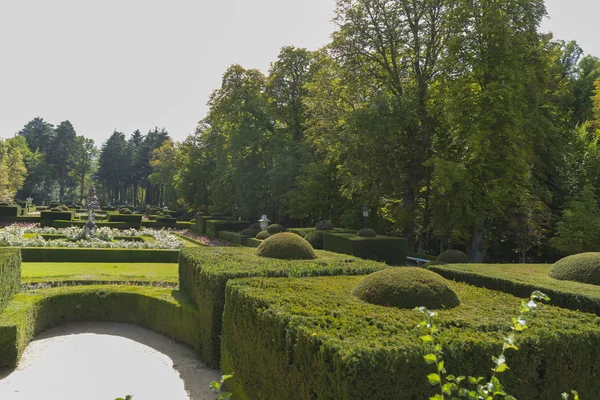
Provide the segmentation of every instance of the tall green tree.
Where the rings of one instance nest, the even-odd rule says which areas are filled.
[[[71,171],[72,179],[78,183],[79,189],[79,201],[82,203],[87,191],[92,184],[92,176],[97,162],[98,152],[94,140],[86,138],[82,136],[77,136],[75,140],[75,145],[72,154],[73,167]]]
[[[70,173],[73,167],[73,152],[76,147],[76,132],[70,121],[62,121],[56,128],[51,142],[49,146],[46,159],[49,164],[53,167],[55,176],[60,188],[59,195],[60,200],[64,202],[67,186],[71,184],[70,179]]]

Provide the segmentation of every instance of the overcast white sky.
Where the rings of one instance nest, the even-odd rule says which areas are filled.
[[[99,145],[116,129],[129,135],[135,128],[145,132],[156,126],[166,128],[176,140],[181,140],[194,131],[196,124],[205,114],[209,94],[220,85],[221,75],[230,64],[238,63],[248,68],[258,68],[266,72],[282,46],[290,45],[316,49],[328,42],[333,26],[331,22],[335,0],[105,0],[101,1],[79,0],[0,0],[0,137],[11,137],[30,119],[39,116],[54,124],[67,119],[73,123],[78,133],[94,139]],[[599,0],[546,0],[551,19],[543,24],[543,31],[553,31],[558,39],[577,40],[587,53],[600,56],[600,44],[593,33],[600,10]]]

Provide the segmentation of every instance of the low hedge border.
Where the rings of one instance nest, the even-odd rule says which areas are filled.
[[[540,290],[548,295],[552,300],[552,304],[569,309],[593,313],[600,316],[600,286],[552,279],[547,274],[552,265],[534,264],[454,264],[450,265],[429,265],[427,269],[434,271],[448,279],[454,280],[489,289],[497,290],[521,297],[528,297],[533,290]]]
[[[77,321],[109,321],[130,323],[146,327],[197,349],[199,340],[199,314],[179,293],[167,288],[162,288],[131,286],[81,286],[30,291],[17,294],[0,317],[0,367],[14,368],[26,346],[37,333],[57,325]]]
[[[221,231],[238,232],[250,227],[251,223],[247,221],[236,221],[218,220],[220,219],[212,220],[210,219],[205,221],[205,234],[210,237],[214,238],[218,238],[219,232]]]
[[[382,261],[394,265],[406,265],[407,240],[403,238],[377,235],[377,237],[362,237],[355,234],[343,233],[326,233],[323,238],[323,249],[328,251],[351,255],[362,258]]]
[[[0,313],[2,312],[13,296],[20,291],[21,273],[21,253],[19,248],[0,248]]]
[[[235,244],[239,245],[244,246],[247,244],[248,236],[242,235],[238,233],[234,232],[226,231],[219,231],[218,234],[218,238],[229,242]]]
[[[128,223],[124,222],[103,222],[95,221],[96,227],[106,227],[123,230],[136,229],[136,225],[132,225]],[[66,228],[75,226],[80,227],[84,227],[87,221],[70,221],[56,220],[51,224],[55,228]]]
[[[85,248],[53,248],[45,247],[37,248],[32,247],[28,248],[21,248],[23,262],[129,262],[152,263],[178,263],[179,250],[149,249],[107,249]]]
[[[354,257],[321,251],[316,252],[319,258],[312,260],[281,260],[255,256],[255,249],[240,247],[204,247],[200,248],[188,248],[181,250],[179,262],[179,276],[180,290],[188,295],[198,306],[201,318],[202,342],[199,355],[203,361],[212,366],[218,366],[220,358],[220,341],[222,313],[225,301],[225,287],[228,280],[236,278],[251,277],[298,277],[332,275],[359,275],[384,269],[388,266],[381,263],[359,259]]]
[[[350,293],[363,278],[346,276],[299,279],[243,279],[230,281],[227,285],[222,337],[222,367],[225,374],[235,372],[228,384],[236,399],[280,398],[307,399],[415,399],[428,398],[440,390],[428,384],[427,375],[435,371],[423,360],[422,331],[416,327],[424,317],[415,311],[373,305],[362,302]],[[530,322],[529,329],[517,335],[518,351],[507,351],[507,362],[511,370],[503,374],[501,379],[508,393],[522,399],[555,399],[558,393],[578,390],[582,398],[594,398],[600,389],[599,364],[588,360],[600,360],[600,326],[596,316],[550,306],[542,306]],[[492,356],[501,353],[504,335],[510,331],[512,317],[517,316],[521,300],[508,294],[453,282],[448,282],[462,300],[461,306],[448,310],[438,310],[435,320],[441,331],[439,339],[443,347],[445,364],[449,373],[489,377]]]

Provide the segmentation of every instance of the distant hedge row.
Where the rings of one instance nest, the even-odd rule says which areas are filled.
[[[222,317],[225,300],[225,285],[231,279],[249,277],[301,277],[331,275],[357,275],[369,273],[386,268],[385,264],[344,255],[318,251],[319,258],[314,260],[297,261],[282,260],[260,257],[254,254],[255,250],[251,248],[235,247],[231,248],[215,247],[199,247],[180,250],[179,273],[180,290],[190,296],[197,306],[199,311],[201,339],[200,356],[202,360],[212,366],[218,366],[220,357],[220,340]]]
[[[350,293],[364,277],[339,276],[301,279],[244,279],[230,281],[227,286],[222,335],[222,370],[234,374],[227,387],[232,388],[236,399],[268,399],[272,398],[307,399],[424,399],[440,391],[427,383],[427,375],[434,371],[423,359],[423,348],[419,338],[423,331],[416,328],[423,317],[412,310],[378,306],[362,302]],[[596,398],[599,392],[600,326],[596,316],[544,305],[529,322],[530,329],[517,335],[519,350],[506,353],[511,370],[501,375],[508,393],[520,399],[556,399],[561,393],[576,389],[583,398]],[[437,311],[436,321],[442,332],[439,338],[443,346],[446,368],[451,374],[489,375],[492,356],[501,353],[503,335],[510,331],[511,318],[518,314],[521,300],[508,294],[451,282],[462,303],[458,308]]]
[[[39,290],[17,294],[0,317],[0,367],[14,368],[23,350],[36,334],[51,327],[68,322],[81,321],[110,321],[131,323],[148,328],[198,349],[200,336],[198,311],[188,303],[182,300],[172,289],[132,286],[78,286]]]

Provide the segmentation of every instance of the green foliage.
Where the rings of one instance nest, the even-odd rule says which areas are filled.
[[[136,229],[140,229],[142,224],[142,214],[128,214],[110,211],[107,212],[108,218],[108,222],[122,222],[126,223],[132,227]]]
[[[104,286],[84,286],[34,290],[17,294],[0,317],[0,367],[15,367],[24,349],[36,334],[49,328],[63,323],[81,321],[110,321],[136,324],[150,329],[197,349],[199,345],[199,314],[183,294],[168,288],[161,288],[133,286],[102,285]]]
[[[200,336],[202,344],[199,355],[202,360],[212,366],[218,366],[220,358],[220,339],[223,308],[225,303],[225,287],[228,281],[235,278],[268,276],[273,277],[298,277],[332,275],[352,275],[365,274],[384,269],[385,265],[377,262],[361,260],[353,257],[321,251],[316,252],[318,258],[314,260],[282,260],[256,256],[254,248],[235,247],[231,248],[200,247],[181,249],[179,260],[179,278],[180,290],[188,295],[196,304],[201,315]]]
[[[556,262],[547,274],[554,279],[573,281],[595,285],[600,285],[600,253],[583,253],[566,257]]]
[[[55,207],[50,211],[42,211],[40,214],[41,227],[48,226],[53,226],[54,221],[58,220],[67,221],[72,221],[74,218],[74,211],[55,211]]]
[[[464,253],[460,251],[456,250],[446,250],[438,256],[437,260],[443,263],[456,264],[464,264],[469,262],[468,256]]]
[[[317,258],[317,257],[310,243],[296,234],[285,232],[270,235],[257,249],[256,252],[257,256],[271,258],[286,260],[309,260]]]
[[[227,218],[223,217],[202,216],[200,216],[196,218],[196,232],[199,234],[205,234],[206,232],[206,221],[211,220],[224,220]]]
[[[205,234],[210,237],[217,238],[220,231],[238,232],[239,231],[247,228],[250,226],[250,222],[244,221],[238,221],[216,220],[205,220]]]
[[[278,224],[272,224],[268,226],[266,231],[271,235],[277,234],[280,233],[287,231],[286,230],[282,225]]]
[[[256,235],[256,239],[262,240],[266,239],[271,236],[270,235],[267,231],[261,231]]]
[[[430,266],[440,265],[444,265],[447,263],[437,260],[432,260],[434,261],[430,261],[422,265],[423,268],[428,268]]]
[[[85,248],[59,248],[41,247],[39,248],[21,248],[23,261],[28,262],[145,262],[168,263],[176,263],[178,259],[179,250],[135,249],[107,249]]]
[[[0,315],[14,294],[20,292],[21,274],[21,253],[20,249],[10,248],[0,248]]]
[[[324,235],[323,249],[325,250],[345,254],[353,255],[357,257],[381,261],[394,265],[405,265],[406,261],[407,243],[406,239],[399,238],[380,235],[376,237],[362,237],[355,234],[343,233],[328,233]]]
[[[262,231],[259,229],[255,229],[251,227],[245,229],[240,232],[241,235],[243,235],[254,238],[255,237]]]
[[[232,393],[226,391],[225,388],[225,382],[229,379],[233,377],[233,375],[223,375],[220,380],[219,382],[214,381],[210,382],[210,387],[212,392],[218,394],[218,396],[217,400],[229,400],[231,397]]]
[[[377,234],[372,229],[366,228],[361,228],[357,233],[358,236],[363,237],[367,237],[372,238],[377,237]]]
[[[129,215],[133,214],[131,210],[127,209],[124,210],[120,212],[120,213],[124,215]]]
[[[5,206],[0,206],[0,218],[3,217],[16,217],[22,215],[21,209],[22,208],[17,205],[10,205],[6,204]]]
[[[459,298],[442,276],[424,269],[408,267],[399,267],[376,272],[366,277],[353,291],[354,295],[365,302],[378,305],[412,309],[419,306],[423,306],[432,309],[457,307],[460,303]]]
[[[247,279],[231,281],[227,286],[222,338],[222,372],[235,374],[228,387],[238,399],[273,398],[312,399],[316,398],[341,399],[422,399],[440,392],[425,379],[432,370],[424,363],[419,325],[422,316],[412,310],[372,305],[357,299],[351,292],[364,277],[354,276],[340,276],[297,279]],[[558,394],[573,388],[578,390],[583,398],[593,398],[600,388],[595,370],[585,360],[600,358],[600,327],[595,315],[553,307],[543,307],[537,311],[534,324],[520,334],[519,349],[507,357],[512,373],[504,375],[502,383],[506,392],[522,399],[555,399]],[[459,371],[466,376],[477,376],[489,370],[491,357],[499,354],[512,327],[511,318],[523,300],[504,293],[449,281],[448,283],[461,300],[461,306],[437,312],[436,324],[444,328],[436,338],[444,353],[444,367],[449,371]]]
[[[574,254],[595,251],[600,251],[600,211],[597,198],[592,187],[588,185],[582,192],[579,198],[571,199],[567,204],[563,211],[561,220],[557,223],[557,231],[556,235],[552,240],[553,247],[565,254]]]
[[[327,220],[321,220],[316,224],[315,229],[325,231],[334,229],[334,224]]]
[[[218,233],[218,238],[221,239],[228,241],[228,242],[240,245],[245,246],[247,242],[248,236],[239,233],[220,230]]]
[[[304,237],[304,239],[308,241],[314,249],[323,249],[323,236],[324,238],[323,232],[317,231],[318,230],[314,230],[307,233]]]

